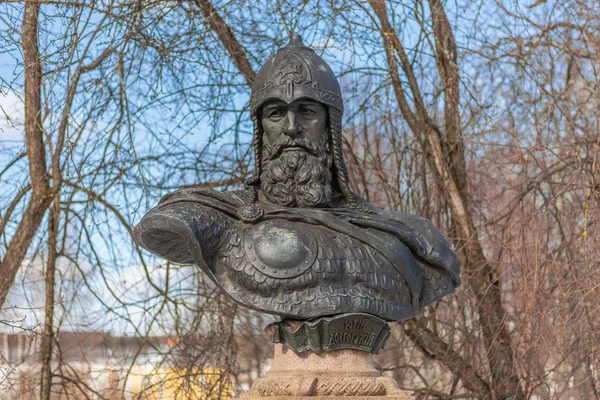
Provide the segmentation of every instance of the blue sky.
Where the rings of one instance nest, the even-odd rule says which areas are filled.
[[[71,119],[70,135],[82,134],[76,145],[66,147],[65,175],[68,179],[77,180],[78,174],[88,176],[82,183],[97,191],[106,190],[105,196],[132,226],[164,194],[180,185],[224,177],[235,167],[251,165],[248,145],[252,134],[247,107],[249,91],[239,73],[220,74],[220,71],[236,71],[225,51],[208,52],[204,47],[214,43],[214,35],[207,34],[204,42],[190,43],[180,40],[180,36],[203,31],[202,21],[185,19],[180,13],[172,12],[159,22],[160,38],[171,45],[177,56],[162,56],[138,44],[118,44],[128,65],[135,65],[136,57],[141,57],[140,78],[128,81],[129,108],[133,111],[131,125],[123,124],[116,128],[118,115],[116,101],[102,103],[103,112],[94,112],[90,120],[86,119],[91,107],[98,106],[110,87],[117,91],[116,57],[110,56],[101,70],[94,72],[81,81]],[[374,90],[387,75],[385,57],[380,48],[381,36],[372,27],[359,25],[346,26],[343,19],[324,16],[314,26],[302,20],[296,25],[295,9],[284,9],[285,22],[303,35],[305,43],[312,46],[329,62],[336,73],[341,74],[348,117],[366,100],[362,90]],[[147,306],[155,293],[146,284],[143,270],[129,237],[114,215],[97,205],[95,210],[84,203],[86,197],[79,193],[82,206],[73,206],[88,218],[90,236],[106,274],[104,278],[116,289],[114,294],[101,286],[93,287],[108,304],[117,304],[121,298]],[[466,47],[478,47],[486,40],[493,41],[508,29],[518,33],[528,29],[518,21],[507,27],[504,21],[497,20],[492,4],[478,9],[473,1],[452,4],[449,14],[455,25],[465,85],[475,84],[485,89],[491,76],[478,76],[473,83],[470,78],[484,59],[464,51]],[[20,48],[6,41],[0,56],[0,106],[8,113],[15,126],[0,121],[0,172],[7,162],[23,150],[22,70]],[[45,73],[64,62],[63,33],[75,29],[86,34],[101,21],[97,14],[83,19],[89,25],[73,27],[68,20],[54,17],[61,9],[44,5],[42,9],[40,42]],[[241,35],[242,44],[253,49],[252,63],[255,69],[281,44],[287,42],[285,29],[281,24],[281,17],[263,10],[264,22],[246,29],[270,37],[257,46]],[[95,308],[101,315],[104,308],[85,286],[80,272],[72,273],[73,266],[63,259],[65,299],[78,297],[86,307],[73,304],[73,325],[87,324],[85,312]],[[50,105],[58,105],[46,114],[46,130],[56,130],[68,74],[47,75],[44,95]],[[16,288],[12,299],[22,305],[41,305],[41,260],[37,259],[23,273],[28,274],[31,286]],[[4,189],[0,196],[0,211],[4,211],[13,194],[27,183],[27,165],[23,160],[0,179]],[[420,39],[410,9],[400,5],[390,16],[407,48],[412,48]],[[70,230],[69,247],[75,254],[82,254],[82,271],[97,279],[101,278],[100,270],[93,260],[95,255],[79,249],[78,238],[85,228],[75,224]],[[94,39],[87,63],[122,36],[126,27],[115,23],[108,27],[104,36]],[[0,6],[0,12],[8,12],[9,16],[0,21],[0,32],[9,32],[11,26],[18,30],[22,5],[9,4]],[[435,75],[435,65],[430,61],[419,74],[426,99],[434,99],[435,93],[431,77]],[[150,154],[169,154],[174,152],[178,154],[139,167],[147,179],[140,181],[136,161]],[[488,114],[495,117],[505,107],[497,93],[483,91],[482,98],[497,107]],[[148,257],[152,277],[158,282],[164,282],[165,271],[158,261]],[[365,101],[374,111],[378,100],[394,102],[390,92],[383,89]],[[237,23],[244,20],[246,12],[258,12],[249,2],[227,17]],[[108,181],[118,176],[118,184],[96,186],[95,170],[101,170]],[[215,166],[210,163],[233,150],[238,151],[227,161]],[[84,49],[85,42],[77,46],[74,61]],[[122,176],[118,174],[122,165],[133,171]],[[141,315],[142,306],[125,311]],[[102,164],[105,153],[115,165]],[[168,169],[170,162],[186,168]],[[43,243],[43,231],[33,243]],[[364,67],[372,68],[369,75],[359,71]],[[506,2],[514,10],[518,9],[518,3]],[[364,16],[355,10],[357,21]],[[153,28],[149,27],[146,33],[152,37]],[[353,36],[343,33],[352,28]],[[177,70],[168,71],[169,64]]]

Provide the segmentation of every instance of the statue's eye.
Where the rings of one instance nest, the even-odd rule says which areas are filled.
[[[267,117],[270,118],[276,119],[283,116],[283,112],[279,109],[273,109],[269,111],[268,110]]]
[[[307,106],[303,106],[299,108],[300,113],[303,115],[307,116],[311,116],[316,113],[316,109],[315,111],[312,107]]]

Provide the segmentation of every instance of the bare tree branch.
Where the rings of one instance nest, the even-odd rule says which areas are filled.
[[[484,398],[490,392],[490,388],[486,381],[479,376],[470,363],[464,360],[462,356],[454,351],[451,346],[444,342],[425,326],[414,319],[406,321],[403,325],[404,331],[409,338],[413,341],[425,352],[440,361],[452,371],[457,376],[461,378],[466,388],[472,392],[479,398]]]
[[[464,170],[465,160],[460,145],[462,139],[457,119],[458,105],[458,80],[455,57],[456,48],[452,37],[444,36],[449,28],[440,2],[431,1],[436,35],[438,68],[446,85],[447,95],[444,102],[452,102],[456,104],[446,104],[446,111],[452,113],[446,116],[446,126],[455,129],[451,134],[453,160],[444,155],[444,146],[441,133],[426,111],[412,66],[400,41],[388,20],[385,0],[368,0],[379,20],[395,92],[399,107],[411,128],[420,141],[429,157],[430,168],[434,171],[443,190],[444,196],[452,212],[453,219],[458,228],[458,244],[462,254],[468,281],[480,300],[479,311],[488,352],[488,361],[492,375],[493,384],[490,389],[499,398],[513,397],[520,399],[524,398],[514,366],[513,350],[506,324],[506,313],[501,302],[500,284],[495,267],[486,259],[466,203],[465,191],[461,193],[460,182],[466,185],[466,180],[459,180],[456,174]],[[391,49],[395,49],[401,61],[401,67],[407,78],[413,97],[417,118],[410,108],[396,71],[397,69]]]
[[[41,113],[41,76],[42,68],[39,54],[37,37],[39,4],[27,3],[23,14],[22,35],[22,41],[25,69],[25,133],[32,191],[32,196],[27,206],[20,223],[7,249],[4,257],[0,262],[0,268],[3,272],[0,276],[0,306],[4,304],[9,291],[12,286],[21,263],[25,256],[30,243],[40,225],[46,211],[52,200],[46,167],[45,153]]]
[[[228,52],[234,63],[240,72],[245,78],[248,85],[251,87],[254,81],[255,74],[249,62],[245,51],[233,34],[231,30],[209,0],[195,0],[195,2],[200,9],[209,26],[216,32],[223,46]]]

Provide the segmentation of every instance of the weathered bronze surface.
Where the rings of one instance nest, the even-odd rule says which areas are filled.
[[[250,102],[254,131],[255,169],[244,190],[225,192],[203,189],[183,189],[165,196],[156,207],[149,211],[134,230],[135,241],[142,247],[175,263],[194,263],[234,300],[247,307],[291,319],[301,320],[347,313],[365,313],[387,320],[402,320],[415,316],[421,308],[454,291],[460,283],[459,263],[451,245],[427,219],[400,211],[384,211],[373,206],[350,190],[341,144],[343,104],[339,84],[329,66],[311,49],[303,45],[299,36],[294,36],[288,45],[277,52],[260,70],[256,77]]]
[[[376,354],[381,350],[390,334],[389,324],[384,320],[369,314],[355,313],[346,313],[327,318],[325,317],[314,320],[301,322],[294,328],[284,321],[274,323],[270,325],[273,329],[273,343],[282,343],[297,353],[302,353],[310,350],[317,354],[323,351],[329,351],[339,349],[354,349]]]

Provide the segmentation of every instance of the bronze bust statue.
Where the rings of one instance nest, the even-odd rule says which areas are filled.
[[[206,189],[183,189],[165,196],[158,205],[145,215],[134,231],[135,240],[142,247],[175,263],[194,263],[235,301],[246,307],[291,319],[302,320],[348,313],[365,313],[388,321],[401,320],[415,316],[421,308],[453,292],[460,283],[458,259],[450,244],[428,220],[402,211],[383,211],[371,205],[350,190],[341,145],[343,103],[339,84],[329,65],[294,34],[288,45],[280,49],[258,72],[253,86],[250,107],[254,130],[255,170],[243,191],[222,192]]]

